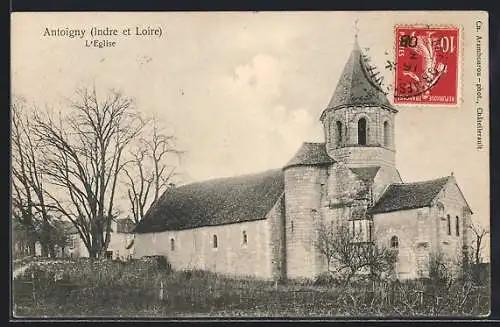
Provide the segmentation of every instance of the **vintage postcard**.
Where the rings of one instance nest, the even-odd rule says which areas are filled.
[[[390,12],[298,12],[12,13],[11,67],[12,255],[12,319],[43,318],[234,318],[328,319],[339,318],[486,317],[490,312],[488,13],[476,11]]]

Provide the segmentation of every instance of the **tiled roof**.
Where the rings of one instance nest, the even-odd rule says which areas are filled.
[[[389,212],[394,211],[425,207],[430,205],[432,201],[446,184],[451,177],[445,177],[441,178],[422,182],[410,183],[404,183],[390,184],[375,205],[370,209],[368,213],[372,214]]]
[[[277,169],[255,174],[227,178],[223,178],[185,185],[167,190],[161,197],[148,211],[143,219],[135,228],[134,233],[142,233],[159,232],[169,230],[177,230],[234,223],[264,219],[267,214],[278,200],[284,191],[284,181],[282,169]]]
[[[375,106],[387,108],[392,110],[396,110],[390,103],[380,86],[374,82],[369,76],[370,75],[357,41],[356,40],[355,45],[338,81],[336,88],[330,100],[328,105],[323,114],[328,110],[350,106]]]
[[[325,143],[318,143],[304,142],[294,156],[284,167],[285,168],[294,166],[317,165],[323,165],[333,163],[336,161],[329,157],[326,151]]]

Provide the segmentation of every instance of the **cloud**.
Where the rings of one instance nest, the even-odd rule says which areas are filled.
[[[305,108],[296,108],[277,103],[282,95],[282,84],[283,74],[286,69],[278,59],[268,54],[261,53],[256,55],[247,63],[235,67],[232,74],[215,78],[211,83],[211,90],[205,105],[211,110],[197,110],[196,117],[192,118],[191,130],[196,134],[191,136],[190,155],[186,163],[189,175],[196,179],[220,176],[228,176],[280,167],[290,159],[303,141],[317,137],[319,123]],[[200,162],[206,163],[202,168]],[[218,119],[211,119],[215,115]]]

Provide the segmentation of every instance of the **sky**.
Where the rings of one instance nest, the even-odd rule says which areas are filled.
[[[460,68],[461,102],[456,107],[416,106],[396,106],[399,110],[396,119],[396,164],[404,182],[425,180],[453,174],[474,212],[473,217],[486,227],[489,222],[489,157],[487,128],[485,124],[485,148],[476,150],[476,113],[472,102],[475,42],[472,27],[476,18],[463,13],[414,13],[296,12],[248,13],[13,13],[12,18],[12,32],[11,62],[12,92],[38,104],[69,110],[64,98],[72,95],[77,86],[93,84],[103,92],[110,88],[117,88],[136,99],[137,108],[146,115],[157,115],[177,137],[179,147],[187,152],[182,157],[182,175],[185,182],[256,172],[283,166],[305,141],[322,142],[324,137],[319,117],[330,98],[353,46],[355,31],[358,31],[359,44],[389,82],[393,79],[392,72],[384,68],[386,61],[394,58],[394,25],[416,23],[458,24],[462,27],[462,64]],[[117,42],[115,47],[99,49],[85,46],[90,31],[93,26],[115,28],[120,31],[126,28],[161,28],[162,36],[114,36],[98,38]],[[44,36],[45,28],[86,29],[85,38]]]

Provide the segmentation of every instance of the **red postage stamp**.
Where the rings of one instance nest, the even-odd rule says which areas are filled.
[[[459,34],[459,28],[447,28],[423,26],[396,26],[396,59],[394,93],[394,104],[417,104],[450,105],[457,104],[458,90]]]

